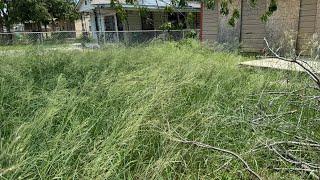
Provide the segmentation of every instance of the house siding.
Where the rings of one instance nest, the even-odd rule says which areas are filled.
[[[86,0],[80,0],[78,10],[80,12],[90,12],[93,8],[90,2],[88,1],[90,0],[87,0],[87,3],[86,5],[85,2]]]
[[[241,9],[242,15],[242,22],[241,18],[236,26],[232,28],[227,23],[229,18],[218,14],[215,18],[210,14],[211,10],[204,8],[203,15],[202,33],[212,34],[216,35],[213,37],[207,36],[203,36],[203,41],[209,41],[228,42],[232,43],[237,42],[235,39],[240,38],[242,51],[253,51],[255,52],[260,51],[265,47],[263,37],[266,37],[272,45],[279,45],[279,43],[290,35],[293,40],[298,40],[297,45],[298,49],[302,50],[307,40],[311,38],[314,33],[320,33],[320,0],[278,0],[278,9],[269,19],[266,23],[261,22],[260,17],[267,9],[270,0],[264,1],[259,1],[255,9],[249,6],[246,0],[239,0],[234,2],[233,6]],[[207,22],[214,22],[218,24],[218,27],[214,29],[209,26],[212,24],[206,25]],[[241,8],[241,2],[243,2],[242,9]]]
[[[155,29],[160,29],[160,28],[167,20],[167,14],[163,12],[153,12],[154,26]]]
[[[264,43],[263,39],[266,35],[266,30],[265,25],[262,21],[261,23],[260,17],[262,16],[266,9],[266,2],[264,1],[258,1],[257,5],[255,7],[251,7],[246,1],[242,1],[242,11],[241,9],[242,16],[241,21],[242,19],[241,30],[241,47],[242,51],[255,52],[261,52],[264,47]]]
[[[315,32],[319,34],[320,32],[320,0],[318,0],[317,5],[317,12],[316,21]]]
[[[128,18],[127,16],[128,27],[125,28],[128,30],[141,30],[141,18],[139,14],[139,11],[128,11]]]
[[[299,23],[299,22],[300,0],[281,0],[279,1],[278,2],[278,11],[274,12],[274,13],[269,19],[266,24],[266,33],[268,41],[273,45],[277,45],[278,41],[288,36],[290,36],[295,40],[297,39]],[[269,3],[270,0],[267,2]]]
[[[202,9],[204,9],[202,13],[203,17],[202,18],[202,40],[210,43],[214,42],[218,40],[218,36],[219,20],[219,14],[217,8],[216,8],[213,10],[205,8]]]
[[[304,51],[304,53],[307,49],[306,44],[311,40],[313,35],[316,31],[316,27],[317,7],[317,0],[302,0],[301,2],[300,13],[299,22],[298,41],[298,45],[297,47],[298,51]]]
[[[231,18],[232,13],[231,13],[227,16],[219,15],[219,23],[218,34],[219,34],[218,38],[218,42],[223,43],[237,43],[239,42],[240,32],[240,21],[237,21],[234,27],[230,26],[229,22],[230,16]],[[240,7],[241,3],[240,1],[235,1],[230,7],[230,12],[234,12],[233,11],[239,7]]]

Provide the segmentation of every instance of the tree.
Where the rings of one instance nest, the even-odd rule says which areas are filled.
[[[28,22],[32,22],[36,23],[39,31],[41,30],[41,24],[45,23],[50,19],[50,15],[45,3],[40,0],[14,0],[16,1],[12,1],[12,6],[14,7],[10,13],[14,22],[22,22],[20,23]]]
[[[45,0],[48,11],[51,16],[50,22],[51,20],[53,27],[55,24],[55,20],[62,20],[73,21],[80,18],[79,14],[76,10],[75,5],[76,7],[76,4],[74,0]]]
[[[9,13],[12,9],[12,2],[9,0],[0,0],[0,24],[2,27],[0,29],[4,30],[3,29],[3,27],[4,25],[9,33],[11,28],[12,22],[12,20],[10,16],[9,17]]]
[[[62,20],[71,20],[69,21],[75,20],[79,18],[79,14],[76,10],[76,2],[73,0],[45,0],[45,3],[47,7],[49,14],[50,12],[51,17],[56,18]]]
[[[36,23],[40,32],[41,29],[41,25],[47,25],[55,20],[68,20],[73,21],[79,18],[79,15],[75,7],[77,3],[73,0],[0,0],[0,26],[2,21],[6,28],[9,32],[13,23],[17,23],[32,22]]]

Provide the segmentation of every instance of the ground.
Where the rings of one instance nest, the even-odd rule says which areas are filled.
[[[268,145],[279,141],[310,142],[320,142],[320,116],[317,101],[307,98],[314,94],[315,90],[306,88],[310,82],[305,73],[241,68],[237,65],[252,58],[225,52],[218,52],[210,48],[204,47],[193,41],[180,42],[154,43],[134,47],[108,46],[102,49],[81,51],[76,50],[64,51],[56,50],[44,51],[38,48],[30,48],[22,55],[11,56],[0,54],[0,177],[4,179],[51,179],[55,178],[72,179],[204,179],[254,179],[253,175],[247,170],[239,159],[226,153],[186,143],[185,140],[196,141],[235,152],[247,162],[251,169],[264,179],[304,179],[310,177],[309,172],[289,170],[297,166],[281,159]],[[285,150],[306,161],[319,164],[319,151],[310,146],[286,143],[272,146],[279,151]]]
[[[298,64],[277,59],[278,58],[262,58],[264,59],[253,60],[251,61],[241,62],[240,65],[251,67],[260,68],[268,68],[280,70],[285,70],[296,71],[305,72],[305,69],[304,69],[300,66]],[[307,65],[309,65],[313,68],[316,73],[320,74],[320,62],[319,60],[313,61],[308,60],[304,60],[300,63],[306,67],[310,67]]]

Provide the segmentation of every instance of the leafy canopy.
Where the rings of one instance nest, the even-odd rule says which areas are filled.
[[[77,3],[73,0],[0,0],[0,12],[1,12],[0,16],[4,21],[7,27],[15,23],[32,21],[33,22],[47,24],[51,21],[56,19],[61,20],[69,20],[73,21],[79,18],[79,15],[75,7]]]

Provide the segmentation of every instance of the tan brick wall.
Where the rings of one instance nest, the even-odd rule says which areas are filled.
[[[219,16],[219,26],[218,33],[219,33],[218,37],[218,41],[222,43],[237,43],[239,42],[240,32],[240,21],[239,19],[234,27],[232,27],[228,22],[229,20],[232,15],[234,9],[238,9],[240,12],[241,2],[240,0],[236,0],[238,1],[234,1],[233,4],[229,6],[230,13],[228,16],[220,15]]]
[[[280,43],[281,40],[284,40],[286,34],[290,33],[289,34],[296,39],[298,30],[299,22],[300,0],[279,0],[278,3],[278,9],[270,18],[267,22],[266,25],[266,33],[268,41],[276,46]],[[267,2],[269,3],[270,0]]]
[[[214,41],[222,43],[233,43],[238,41],[239,40],[240,32],[240,22],[238,21],[235,26],[235,27],[230,26],[228,23],[230,17],[233,11],[233,9],[238,8],[239,10],[240,4],[240,0],[236,0],[238,1],[233,2],[232,6],[230,6],[230,15],[226,16],[220,14],[219,11],[220,6],[218,2],[214,10],[209,10],[211,9],[204,8],[203,17],[203,40],[206,41],[212,42]]]
[[[280,41],[285,41],[285,38],[289,38],[285,34],[289,34],[293,40],[296,40],[298,36],[299,25],[300,4],[300,0],[278,0],[278,9],[268,20],[265,25],[265,35],[269,42],[275,46],[279,45]],[[221,42],[237,42],[234,40],[240,37],[240,22],[237,23],[235,27],[230,27],[228,24],[228,17],[223,16],[218,13],[218,9],[214,11],[205,9],[203,19],[203,34],[204,40],[216,41]],[[317,0],[317,12],[316,19],[314,23],[315,27],[315,33],[320,34],[320,0]],[[236,0],[238,1],[234,1],[233,7],[231,9],[235,7],[240,9],[240,0]],[[246,11],[243,15],[247,17],[251,13]],[[253,27],[242,27],[251,29],[255,34]],[[305,24],[314,22],[300,22],[300,23]],[[266,0],[268,6],[270,0]],[[250,17],[249,18],[250,22],[247,23],[252,23]],[[247,1],[245,0],[242,2],[247,3]],[[242,25],[246,23],[242,22]]]

